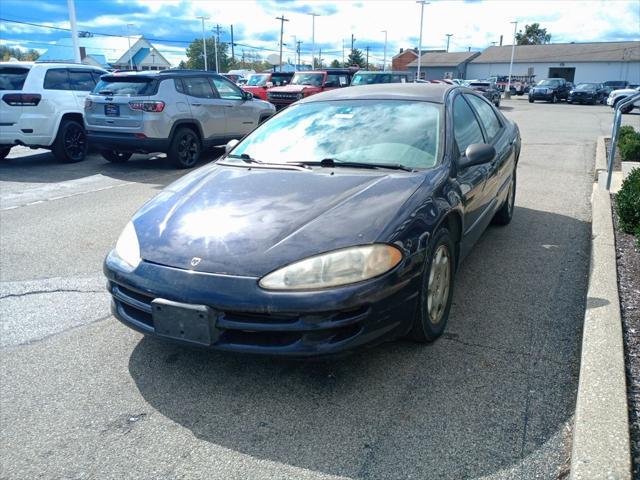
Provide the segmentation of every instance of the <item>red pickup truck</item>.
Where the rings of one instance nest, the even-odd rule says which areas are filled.
[[[267,91],[269,88],[283,86],[287,85],[291,80],[294,75],[293,72],[266,72],[268,73],[254,74],[250,75],[246,84],[242,87],[244,90],[253,94],[253,96],[267,101]]]
[[[267,92],[267,100],[276,106],[277,110],[283,108],[301,99],[318,93],[336,88],[346,87],[350,85],[351,78],[356,71],[352,69],[321,69],[323,70],[306,71],[296,72],[288,86],[270,88]]]

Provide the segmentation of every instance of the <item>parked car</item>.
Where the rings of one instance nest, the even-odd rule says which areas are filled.
[[[266,72],[268,73],[254,74],[250,75],[246,84],[243,89],[253,94],[254,96],[263,100],[267,100],[267,90],[270,88],[288,85],[295,74],[292,72]]]
[[[177,168],[190,168],[196,164],[204,148],[225,144],[229,139],[242,137],[275,112],[273,105],[253,98],[252,94],[244,91],[222,76],[209,72],[193,70],[165,71],[157,72],[114,74],[105,75],[85,102],[85,119],[87,132],[90,143],[97,148],[106,160],[117,163],[127,161],[133,153],[166,152],[169,161]]]
[[[587,103],[591,104],[604,103],[606,98],[606,90],[602,84],[598,83],[580,83],[570,90],[567,100],[568,103]]]
[[[265,123],[239,142],[229,142],[226,156],[173,183],[132,217],[104,264],[115,317],[133,329],[181,343],[237,352],[303,356],[331,354],[402,336],[422,342],[434,341],[444,332],[451,305],[456,269],[491,221],[508,225],[514,212],[517,164],[521,146],[519,128],[481,95],[460,86],[425,84],[392,84],[340,89],[306,98]]]
[[[610,93],[606,101],[607,105],[612,106],[610,107],[615,108],[618,104],[620,102],[631,95],[635,94],[640,92],[640,86],[636,86],[635,88],[627,88],[615,90]],[[635,108],[640,107],[640,100],[628,106],[623,109],[621,113],[627,113],[631,112]]]
[[[278,110],[279,109],[286,107],[299,100],[315,94],[337,88],[346,87],[350,85],[352,76],[356,72],[352,69],[336,69],[338,68],[310,71],[296,72],[289,85],[280,87],[275,87],[268,90],[267,95],[268,101],[274,104]]]
[[[240,77],[236,83],[236,85],[241,86],[239,87],[244,87],[247,83],[248,79],[243,77]]]
[[[464,86],[465,86],[480,93],[492,103],[497,107],[500,107],[501,93],[492,82],[488,81],[476,80],[470,80],[465,82]]]
[[[624,89],[628,87],[630,82],[621,80],[616,80],[614,81],[605,81],[603,84],[606,90],[607,95],[609,95],[612,91],[620,89]]]
[[[83,123],[83,109],[85,98],[106,71],[98,68],[78,64],[23,62],[0,62],[0,93],[2,100],[0,104],[0,159],[4,159],[15,145],[50,149],[58,161],[69,163],[81,161],[85,158],[87,151],[87,141]]]
[[[243,78],[241,75],[237,74],[225,73],[221,73],[223,74],[219,74],[222,76],[235,84],[242,78]]]
[[[559,101],[568,99],[571,84],[562,78],[551,78],[542,80],[534,87],[530,89],[528,97],[529,102],[532,103],[536,100],[543,100],[555,103]]]
[[[358,70],[353,76],[351,82],[351,86],[388,83],[409,83],[413,81],[413,74],[405,71],[372,71]]]

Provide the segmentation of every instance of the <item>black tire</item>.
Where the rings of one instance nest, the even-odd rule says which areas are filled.
[[[455,256],[455,246],[447,228],[442,227],[435,234],[427,252],[424,271],[420,289],[419,301],[412,328],[407,336],[412,340],[422,343],[432,342],[442,335],[446,327],[453,297],[454,279],[456,261]],[[442,252],[446,253],[447,261],[443,262]]]
[[[534,103],[534,102],[533,98],[529,97],[528,101],[530,102],[528,103]]]
[[[494,104],[498,109],[500,106],[500,99],[498,98],[494,103]]]
[[[567,100],[568,105],[569,104],[573,104],[573,101],[569,100]]]
[[[4,148],[0,148],[0,160],[2,160],[6,158],[10,152],[11,151],[11,147],[2,147]]]
[[[88,143],[85,130],[82,124],[72,119],[66,119],[61,122],[59,127],[57,136],[52,147],[52,151],[56,159],[63,163],[74,163],[79,162],[85,159],[88,149]]]
[[[124,163],[128,161],[132,156],[132,152],[125,152],[114,150],[100,150],[99,152],[105,160],[114,163]]]
[[[182,169],[191,168],[196,165],[200,158],[202,148],[199,136],[191,129],[187,127],[180,127],[175,131],[167,156],[169,162],[174,166]]]
[[[553,94],[553,95],[550,101],[553,105],[554,104],[558,102],[558,98],[556,94]]]
[[[632,104],[621,108],[621,113],[624,114],[630,113],[634,108],[634,105]]]
[[[516,192],[517,190],[517,178],[516,169],[514,169],[511,183],[509,187],[509,191],[505,200],[498,211],[496,213],[493,219],[493,223],[500,225],[508,225],[511,221],[513,216]]]

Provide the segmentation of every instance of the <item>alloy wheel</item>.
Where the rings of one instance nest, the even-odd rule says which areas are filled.
[[[185,133],[180,140],[178,146],[178,153],[180,160],[181,164],[185,166],[191,166],[195,164],[197,160],[198,156],[198,147],[197,140],[194,134]]]
[[[86,135],[83,129],[78,125],[72,123],[69,125],[64,134],[64,144],[65,150],[70,158],[75,161],[83,159],[86,149]]]
[[[442,319],[446,309],[449,295],[451,272],[451,262],[449,248],[445,245],[439,245],[433,255],[429,276],[427,290],[427,310],[431,324],[438,324]]]

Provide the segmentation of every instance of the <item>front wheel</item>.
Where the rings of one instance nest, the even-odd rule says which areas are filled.
[[[553,95],[551,99],[551,103],[555,104],[556,103],[558,102],[558,98],[556,94],[553,94]]]
[[[516,180],[516,171],[514,167],[514,169],[511,182],[509,186],[507,197],[504,202],[500,208],[496,213],[493,220],[495,224],[501,225],[505,225],[509,224],[512,219],[514,210],[516,190],[517,183]]]
[[[424,343],[435,341],[444,332],[450,311],[453,293],[455,266],[455,250],[453,242],[447,229],[443,227],[436,232],[428,252],[420,292],[418,307],[412,328],[408,335],[411,340]]]
[[[56,139],[52,147],[52,151],[57,160],[64,163],[72,163],[79,162],[85,159],[88,149],[88,144],[85,130],[82,124],[72,119],[66,119],[61,122]]]
[[[11,147],[2,147],[4,148],[0,148],[0,160],[2,160],[6,158],[10,152],[11,151]]]
[[[529,97],[528,101],[530,102],[528,103],[534,103],[534,102],[533,98]]]
[[[185,127],[180,127],[175,133],[167,156],[169,161],[176,167],[184,169],[194,167],[199,160],[201,152],[201,145],[198,135],[192,129]]]
[[[114,150],[100,150],[100,153],[104,159],[110,162],[115,163],[122,163],[127,162],[131,158],[132,154],[131,152],[125,152]]]

